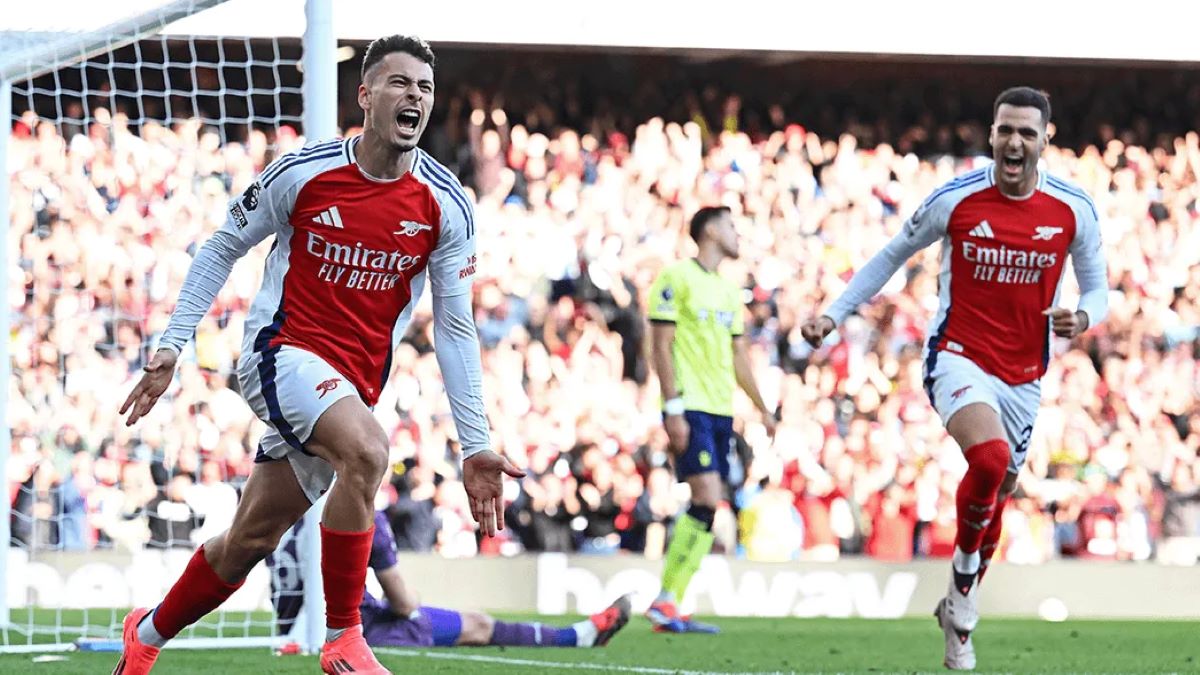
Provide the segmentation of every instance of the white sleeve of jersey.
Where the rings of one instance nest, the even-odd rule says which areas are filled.
[[[431,254],[428,265],[428,276],[434,296],[448,296],[470,293],[475,272],[475,258],[474,215],[472,206],[464,193],[450,194],[440,190],[437,194],[442,213],[442,220],[437,245]]]
[[[470,293],[445,296],[434,293],[433,298],[434,334],[435,353],[449,401],[464,459],[490,448],[489,426],[482,397],[482,376],[480,346],[475,326]]]
[[[919,207],[905,223],[901,231],[878,253],[859,270],[855,273],[845,290],[824,313],[839,325],[863,303],[871,299],[910,257],[946,236],[949,217],[957,200],[950,195],[936,193]]]
[[[244,193],[229,202],[224,223],[199,250],[192,262],[167,326],[159,342],[159,346],[179,353],[193,335],[197,326],[207,312],[229,276],[236,261],[265,238],[280,231],[286,225],[295,197],[296,180],[278,179],[293,160],[293,155],[285,155],[268,167]]]
[[[489,428],[482,396],[482,372],[479,342],[474,320],[471,291],[475,270],[474,214],[470,201],[463,192],[435,191],[443,212],[438,244],[431,254],[427,270],[432,290],[435,352],[458,433],[464,459],[490,448]]]
[[[1087,314],[1089,327],[1099,324],[1106,318],[1108,311],[1108,288],[1107,265],[1102,244],[1102,239],[1096,211],[1090,200],[1081,202],[1073,206],[1077,221],[1075,236],[1069,248],[1074,272],[1080,291],[1079,309]]]

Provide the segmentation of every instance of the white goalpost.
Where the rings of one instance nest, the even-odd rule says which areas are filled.
[[[262,428],[230,389],[243,308],[256,286],[268,243],[242,261],[180,362],[177,378],[152,413],[130,430],[115,412],[151,352],[191,255],[224,218],[225,202],[241,193],[272,158],[299,147],[303,140],[337,135],[337,63],[331,0],[305,0],[305,32],[301,39],[175,34],[169,26],[221,4],[226,0],[132,0],[114,21],[114,7],[75,0],[52,0],[0,20],[0,165],[8,168],[0,187],[0,260],[6,273],[8,310],[0,313],[0,475],[10,491],[0,510],[0,653],[120,649],[121,620],[130,607],[156,604],[200,543],[228,525]],[[168,644],[174,648],[278,647],[291,642],[310,654],[325,638],[319,555],[318,504],[281,544],[270,567],[261,563],[228,603]],[[281,619],[275,608],[302,597],[300,614]]]

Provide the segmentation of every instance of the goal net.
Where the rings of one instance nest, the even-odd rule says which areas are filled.
[[[84,648],[119,649],[122,617],[130,607],[155,605],[177,577],[198,545],[229,526],[263,427],[237,395],[234,374],[242,321],[260,281],[267,244],[242,260],[183,355],[176,379],[151,414],[130,429],[117,410],[151,355],[195,250],[223,220],[228,200],[245,189],[273,157],[302,145],[302,40],[172,35],[168,26],[223,1],[127,2],[135,11],[113,22],[112,6],[60,0],[36,12],[45,25],[12,26],[10,18],[0,34],[0,62],[7,140],[0,150],[10,172],[7,189],[11,380],[7,411],[11,434],[9,457],[0,456],[9,489],[10,549],[0,565],[0,610],[6,610],[0,652]],[[180,635],[172,646],[236,646],[281,644],[297,626],[276,621],[273,596],[299,594],[316,540],[296,528],[269,567],[260,564],[226,605]]]

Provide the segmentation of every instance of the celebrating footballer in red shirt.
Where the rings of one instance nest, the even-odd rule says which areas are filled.
[[[480,386],[480,355],[470,299],[475,257],[473,207],[453,174],[416,146],[432,111],[434,54],[419,38],[393,36],[374,41],[366,50],[357,100],[366,115],[361,136],[313,143],[272,163],[243,195],[230,203],[226,222],[197,253],[155,357],[121,409],[131,425],[148,412],[170,383],[179,355],[229,275],[235,261],[267,237],[274,237],[261,287],[247,319],[238,372],[242,395],[268,426],[230,530],[203,544],[159,606],[133,610],[125,619],[123,655],[114,672],[121,675],[148,674],[165,642],[224,602],[325,490],[330,490],[321,525],[322,573],[327,611],[327,640],[320,659],[324,672],[386,673],[364,641],[359,605],[371,550],[375,492],[388,467],[388,438],[371,412],[391,370],[392,353],[427,282],[432,290],[437,355],[463,451],[463,480],[473,515],[488,536],[503,526],[501,475],[524,475],[492,451]]]
[[[1052,334],[1070,339],[1103,320],[1107,312],[1107,276],[1095,206],[1082,190],[1038,168],[1039,158],[1045,147],[1051,110],[1046,94],[1025,86],[1004,90],[995,101],[991,136],[994,164],[961,175],[931,194],[903,226],[903,230],[854,276],[844,293],[819,317],[806,323],[801,332],[815,348],[860,304],[870,299],[913,254],[938,241],[942,242],[938,311],[930,329],[925,352],[925,383],[928,394],[951,435],[963,450],[969,467],[956,493],[957,529],[950,588],[935,612],[945,636],[945,665],[952,669],[973,669],[976,661],[971,635],[978,621],[977,590],[1001,534],[1001,515],[1024,459],[1040,402],[1040,378],[1046,373]],[[1069,255],[1082,293],[1075,312],[1058,306],[1062,276]]]

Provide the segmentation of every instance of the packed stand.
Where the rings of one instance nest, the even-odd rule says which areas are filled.
[[[721,271],[744,286],[755,375],[783,422],[771,440],[742,399],[736,429],[734,488],[715,525],[719,550],[754,560],[829,560],[858,553],[889,561],[950,556],[954,533],[954,488],[966,466],[921,388],[921,340],[935,306],[936,246],[917,259],[829,345],[814,354],[799,336],[799,323],[829,302],[935,186],[987,159],[983,125],[953,127],[946,149],[937,147],[948,125],[916,125],[888,138],[877,126],[826,137],[798,125],[777,106],[748,113],[738,97],[701,95],[678,123],[652,117],[628,130],[601,110],[587,123],[565,128],[548,105],[509,114],[478,91],[450,98],[446,123],[430,132],[430,148],[455,169],[477,198],[479,268],[475,300],[493,442],[530,475],[509,485],[508,529],[499,540],[477,540],[458,476],[455,433],[435,361],[427,297],[394,359],[394,372],[375,412],[390,431],[395,473],[380,495],[402,548],[458,556],[544,551],[661,556],[667,532],[686,497],[670,472],[654,377],[646,363],[645,293],[659,268],[693,251],[684,223],[699,205],[724,204],[734,209],[743,254]],[[228,198],[241,192],[273,157],[303,142],[288,128],[222,145],[220,134],[193,121],[131,129],[125,117],[99,110],[86,128],[59,128],[26,114],[16,123],[10,151],[14,248],[21,253],[10,274],[14,395],[9,398],[14,443],[9,469],[14,541],[20,546],[69,549],[195,546],[228,525],[263,427],[237,395],[234,373],[245,315],[261,278],[266,243],[240,262],[185,355],[169,394],[136,428],[126,428],[116,409],[152,350],[195,250],[224,217]],[[1200,544],[1200,141],[1193,132],[1149,150],[1158,139],[1116,134],[1081,151],[1052,146],[1044,165],[1083,186],[1097,201],[1109,260],[1112,310],[1108,321],[1070,345],[1056,340],[1041,411],[1015,503],[1006,511],[1001,556],[1018,564],[1068,557],[1195,563]],[[1073,306],[1069,275],[1063,305]],[[893,142],[860,146],[860,137]]]

